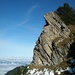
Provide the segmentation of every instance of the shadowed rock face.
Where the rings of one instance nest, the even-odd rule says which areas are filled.
[[[52,65],[56,65],[60,63],[64,60],[65,60],[69,50],[71,42],[72,43],[73,42],[69,36],[70,35],[70,31],[66,25],[65,26],[64,22],[62,22],[59,16],[52,12],[50,13],[49,13],[45,15],[44,16],[44,17],[46,21],[46,25],[45,25],[43,30],[38,38],[38,41],[37,39],[36,44],[33,52],[34,54],[33,55],[33,59],[32,64],[36,66],[40,65],[41,66],[45,66],[46,65],[51,66]]]

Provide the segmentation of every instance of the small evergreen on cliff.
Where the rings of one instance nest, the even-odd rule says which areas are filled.
[[[58,14],[65,23],[67,25],[75,25],[75,10],[71,7],[70,6],[68,3],[64,3],[63,6],[59,6],[55,12],[57,14]]]

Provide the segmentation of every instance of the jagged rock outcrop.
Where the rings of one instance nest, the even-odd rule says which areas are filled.
[[[37,39],[36,44],[34,50],[33,59],[32,64],[36,66],[40,65],[41,66],[45,66],[46,65],[51,66],[52,65],[56,65],[60,63],[64,60],[65,60],[69,50],[70,46],[70,45],[73,41],[70,37],[70,31],[63,21],[61,21],[60,17],[56,14],[52,12],[51,13],[47,13],[44,17],[46,21],[46,25],[45,25],[43,30],[39,37],[38,36],[38,41]]]

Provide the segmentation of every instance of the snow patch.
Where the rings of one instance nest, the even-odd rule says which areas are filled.
[[[49,70],[45,68],[42,72],[42,70],[35,69],[31,70],[28,70],[27,74],[32,75],[54,75],[54,71],[52,70],[49,71]]]
[[[75,72],[75,66],[74,68],[68,67],[67,67],[64,71],[61,67],[56,70],[56,71],[49,69],[44,68],[44,70],[35,69],[31,70],[28,70],[27,74],[30,75],[54,75],[56,72],[58,75],[62,75],[60,74],[66,71],[70,72],[71,73]]]
[[[52,70],[51,69],[50,75],[54,75],[54,71]]]
[[[58,75],[60,75],[62,71],[63,73],[65,70],[64,71],[61,67],[59,70],[57,68],[56,73],[58,73]]]

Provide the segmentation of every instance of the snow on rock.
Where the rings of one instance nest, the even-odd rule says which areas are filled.
[[[71,73],[75,72],[75,66],[74,68],[68,67],[64,70],[61,68],[60,68],[55,71],[50,69],[46,69],[46,68],[43,70],[36,69],[28,70],[27,74],[30,75],[55,75],[56,72],[58,75],[61,75],[61,73],[67,71]],[[54,72],[55,72],[55,73],[54,74]]]
[[[34,70],[28,70],[27,74],[33,75],[36,70],[37,72],[37,69],[32,69]]]
[[[67,69],[66,70],[70,72],[71,74],[72,72],[72,68],[71,67],[67,67]]]
[[[49,75],[54,75],[54,71],[52,69]]]
[[[35,69],[31,70],[28,70],[27,74],[30,75],[54,75],[54,71],[52,69],[51,71],[45,68],[42,72],[42,70]]]
[[[49,75],[49,73],[48,69],[45,69],[45,75]]]
[[[58,71],[58,69],[55,71],[59,74],[58,75],[62,74],[60,73],[65,71],[65,69],[64,71],[61,67]]]
[[[29,69],[29,66],[26,68]]]
[[[44,73],[42,71],[38,71],[34,74],[36,75],[40,75]]]
[[[71,73],[75,72],[75,67],[71,68],[72,67],[67,67],[66,71],[69,71]]]

